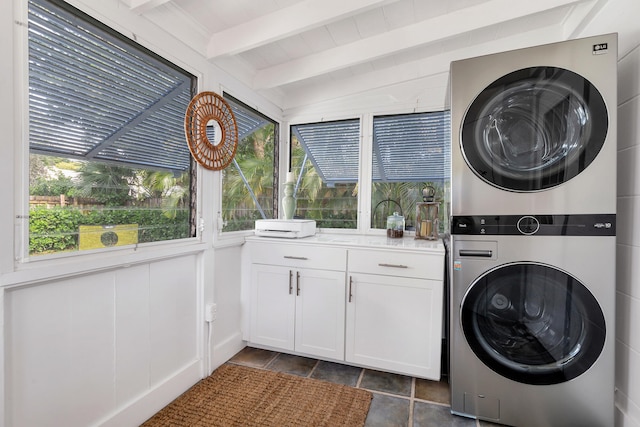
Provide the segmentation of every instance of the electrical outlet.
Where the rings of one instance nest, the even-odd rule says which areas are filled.
[[[213,303],[210,303],[206,305],[205,316],[205,320],[208,322],[212,322],[216,320],[217,314],[217,304]]]

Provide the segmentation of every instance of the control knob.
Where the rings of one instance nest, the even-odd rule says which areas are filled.
[[[535,217],[531,216],[523,216],[518,220],[517,224],[517,228],[522,234],[527,235],[533,235],[538,231],[540,226],[539,221]]]

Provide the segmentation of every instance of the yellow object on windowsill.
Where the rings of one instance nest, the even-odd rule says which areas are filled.
[[[96,226],[83,225],[79,226],[79,249],[84,250],[128,245],[138,243],[138,224],[124,224],[120,225],[94,225]]]

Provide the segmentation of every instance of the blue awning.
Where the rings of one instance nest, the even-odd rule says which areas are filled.
[[[445,111],[373,117],[373,182],[442,182],[449,176],[450,162],[450,113]],[[292,126],[292,132],[298,139],[322,180],[329,185],[337,183],[354,183],[358,181],[358,172],[360,141],[360,123],[358,119],[296,125]]]

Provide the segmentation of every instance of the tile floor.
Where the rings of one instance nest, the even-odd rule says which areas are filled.
[[[365,427],[421,427],[426,426],[449,427],[492,427],[496,424],[455,416],[450,413],[449,385],[445,382],[438,382],[361,368],[254,348],[246,347],[228,362],[242,365],[282,372],[344,384],[369,390],[373,393],[373,398],[366,422]]]

